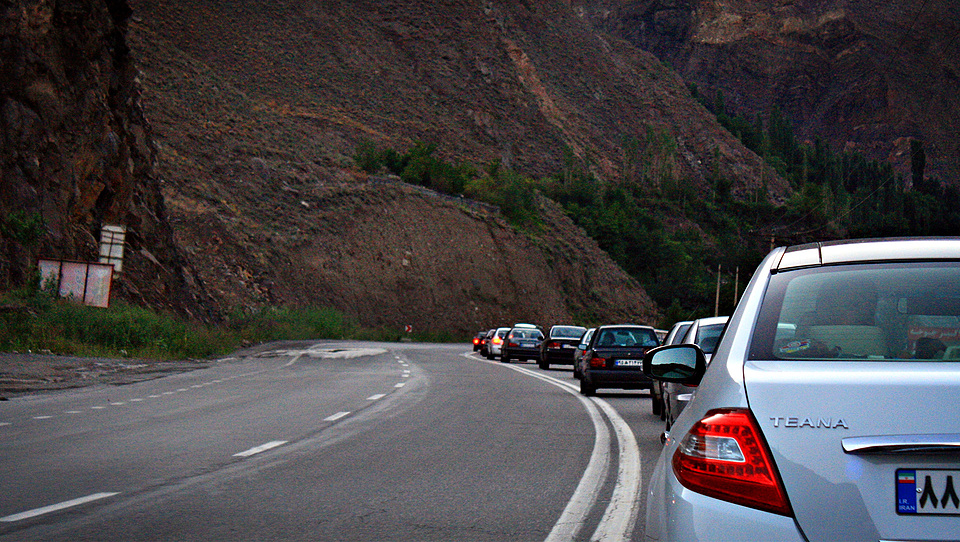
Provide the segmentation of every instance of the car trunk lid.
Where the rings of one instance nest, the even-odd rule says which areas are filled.
[[[960,362],[901,361],[897,362],[751,361],[744,366],[744,379],[749,405],[769,446],[795,514],[796,521],[809,540],[906,540],[955,539],[960,523],[960,500],[952,498],[960,489],[960,449],[948,444],[960,440]]]

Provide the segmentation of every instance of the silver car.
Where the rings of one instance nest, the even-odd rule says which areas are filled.
[[[673,345],[650,351],[643,361],[647,376],[698,386],[697,394],[676,421],[655,467],[648,489],[646,538],[654,540],[956,540],[960,535],[960,277],[960,238],[834,242],[775,249],[760,265],[730,321],[708,368],[697,345]]]
[[[665,415],[663,397],[663,383],[658,381],[654,381],[651,390],[651,410],[654,415],[659,415],[661,419],[665,419]],[[680,342],[693,322],[691,321],[680,321],[673,324],[667,333],[662,343],[663,345],[676,344]]]
[[[708,365],[728,320],[727,316],[696,319],[689,327],[679,342],[683,344],[697,344],[703,352]],[[659,382],[662,395],[663,413],[662,417],[665,423],[665,432],[669,432],[676,419],[696,392],[696,388],[675,382]]]

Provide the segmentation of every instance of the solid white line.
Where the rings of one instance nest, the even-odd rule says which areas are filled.
[[[326,421],[331,422],[336,421],[345,417],[351,414],[351,412],[339,412],[326,418],[323,420]]]
[[[368,397],[367,400],[371,401],[375,401],[381,399],[387,395],[385,394],[375,394],[375,395]]]
[[[601,407],[614,427],[619,445],[619,467],[617,479],[610,502],[591,540],[596,541],[616,541],[631,539],[637,518],[640,492],[642,481],[639,448],[634,434],[629,426],[607,402],[597,398],[592,399]]]
[[[233,455],[236,457],[249,457],[266,451],[277,447],[287,443],[287,441],[272,441],[267,443]]]
[[[14,522],[42,515],[106,498],[120,494],[115,492],[102,492],[64,502],[0,518],[0,522]]]
[[[564,510],[545,540],[549,542],[565,541],[574,539],[582,528],[590,511],[598,500],[603,483],[606,478],[610,461],[610,437],[609,432],[594,402],[580,394],[577,387],[569,383],[514,365],[504,365],[499,362],[480,360],[492,365],[505,367],[552,384],[577,397],[587,410],[595,429],[595,442],[588,465],[575,491]],[[474,359],[469,353],[464,356]],[[618,417],[614,410],[614,415]]]

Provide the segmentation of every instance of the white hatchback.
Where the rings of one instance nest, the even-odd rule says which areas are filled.
[[[656,540],[957,540],[960,531],[960,238],[839,241],[776,249],[761,263],[730,321],[708,368],[701,350],[695,345],[666,346],[648,353],[643,363],[646,375],[662,380],[698,386],[696,395],[676,421],[652,475],[647,502],[646,538]]]

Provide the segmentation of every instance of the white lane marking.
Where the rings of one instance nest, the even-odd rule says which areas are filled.
[[[590,511],[597,502],[610,465],[610,433],[596,405],[589,399],[581,395],[578,389],[567,383],[548,376],[539,374],[525,368],[514,366],[507,366],[512,369],[555,385],[577,397],[587,410],[595,429],[595,441],[590,460],[575,491],[564,510],[544,542],[557,542],[575,539],[585,524]],[[488,361],[492,365],[502,366],[502,364]]]
[[[101,410],[107,408],[107,407],[97,405],[99,406],[95,406],[91,407],[91,409],[96,410]]]
[[[129,400],[131,401],[129,402],[141,402],[145,400],[142,398],[134,398]]]
[[[11,423],[7,422],[0,422],[0,427],[7,426],[11,425]]]
[[[335,414],[328,417],[324,419],[324,421],[333,422],[343,418],[351,414],[351,412],[339,412]]]
[[[255,447],[245,451],[234,454],[234,457],[249,457],[283,445],[289,441],[272,441],[256,447]]]
[[[151,398],[159,398],[162,396],[160,395],[151,395],[147,397]]]
[[[387,395],[385,394],[375,394],[375,395],[368,397],[367,400],[371,401],[375,401],[381,399]]]
[[[113,406],[122,406],[126,404],[125,402],[111,402],[110,405]]]
[[[634,527],[637,520],[640,490],[642,484],[639,448],[634,434],[628,425],[607,402],[597,398],[591,399],[600,406],[611,422],[617,435],[619,447],[619,467],[616,484],[609,504],[591,540],[600,541],[629,540],[632,536]]]
[[[50,419],[53,417],[48,415],[44,415],[42,416],[35,416],[31,419],[39,420],[43,420]]]
[[[609,404],[598,398],[592,397],[588,400],[599,406],[612,424],[618,439],[619,455],[618,476],[611,500],[591,540],[626,540],[630,538],[637,519],[639,496],[642,484],[639,450],[635,436],[629,426]],[[609,459],[609,444],[602,447],[603,462],[602,471],[591,471],[600,445],[595,441],[594,452],[579,486],[546,541],[569,540],[575,537],[591,507],[597,500],[602,482],[606,475]],[[479,360],[492,365],[506,367],[553,384],[577,396],[585,406],[589,404],[575,385],[517,366],[507,365],[487,360]],[[597,439],[601,439],[600,432],[608,433],[605,424],[593,420],[598,432]],[[465,353],[464,358],[477,359],[470,353]],[[587,482],[588,476],[593,477],[599,475],[596,479]]]
[[[73,415],[77,414],[81,414],[83,412],[76,410],[68,410],[70,411],[65,411],[66,414],[70,414]]]
[[[114,496],[120,494],[115,492],[102,492],[52,505],[15,514],[0,518],[0,522],[14,522],[35,517],[84,504],[94,501]]]
[[[176,390],[178,392],[186,392],[189,390],[185,388],[181,388]]]
[[[395,386],[395,388],[401,388],[405,386],[405,383],[397,383]]]

